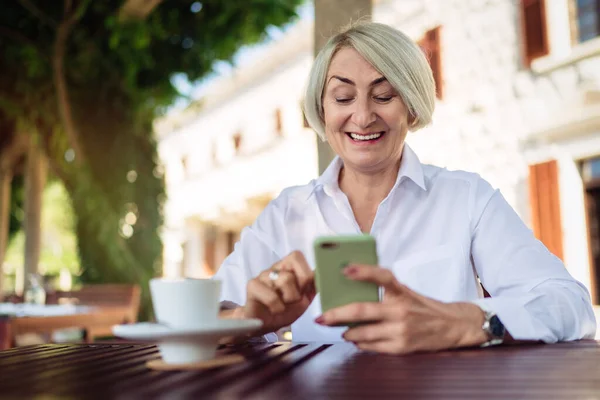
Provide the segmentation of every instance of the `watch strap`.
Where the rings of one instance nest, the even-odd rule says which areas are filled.
[[[484,310],[485,320],[482,326],[482,329],[486,334],[489,340],[480,345],[480,347],[487,347],[501,344],[504,342],[505,330],[504,326],[495,313],[488,311]]]

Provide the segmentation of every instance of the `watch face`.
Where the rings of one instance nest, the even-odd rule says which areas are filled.
[[[500,320],[496,315],[494,315],[490,318],[489,323],[490,332],[494,338],[503,338],[505,334],[506,330],[504,326]]]

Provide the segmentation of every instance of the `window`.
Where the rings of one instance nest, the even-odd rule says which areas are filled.
[[[579,42],[583,42],[594,38],[600,36],[600,0],[577,0],[577,25]]]
[[[241,149],[242,143],[242,136],[240,132],[237,133],[233,135],[233,139],[234,149],[236,154],[239,154]]]
[[[584,182],[596,180],[600,180],[600,157],[587,160],[583,163],[582,173]]]
[[[443,99],[443,86],[442,73],[441,52],[440,26],[433,29],[428,31],[418,44],[423,50],[427,56],[432,70],[436,88],[436,95],[438,99]]]
[[[547,55],[549,51],[545,13],[545,0],[521,0],[520,4],[521,10],[523,45],[524,63],[529,67],[534,59]]]
[[[582,166],[582,177],[584,182],[585,194],[584,204],[586,208],[586,218],[588,233],[588,244],[591,274],[591,290],[595,305],[600,301],[600,204],[600,157],[597,157],[583,161]]]
[[[283,136],[283,130],[282,113],[281,111],[278,107],[275,111],[275,128],[276,136],[281,137]]]

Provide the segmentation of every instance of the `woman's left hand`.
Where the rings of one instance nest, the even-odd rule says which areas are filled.
[[[353,342],[360,349],[382,353],[405,354],[420,351],[430,351],[479,345],[487,341],[487,337],[482,328],[485,319],[483,311],[477,306],[471,303],[443,303],[416,293],[398,282],[390,270],[378,267],[359,265],[351,265],[344,270],[345,275],[350,279],[375,283],[383,287],[385,291],[383,301],[378,303],[355,303],[329,310],[316,320],[318,324],[333,326],[338,324],[362,322],[366,324],[350,328],[343,335],[345,340]]]

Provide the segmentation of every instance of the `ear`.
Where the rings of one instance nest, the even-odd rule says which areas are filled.
[[[409,127],[413,127],[417,121],[418,119],[419,118],[415,115],[414,115],[412,111],[410,111],[409,110],[407,119],[408,125]]]

